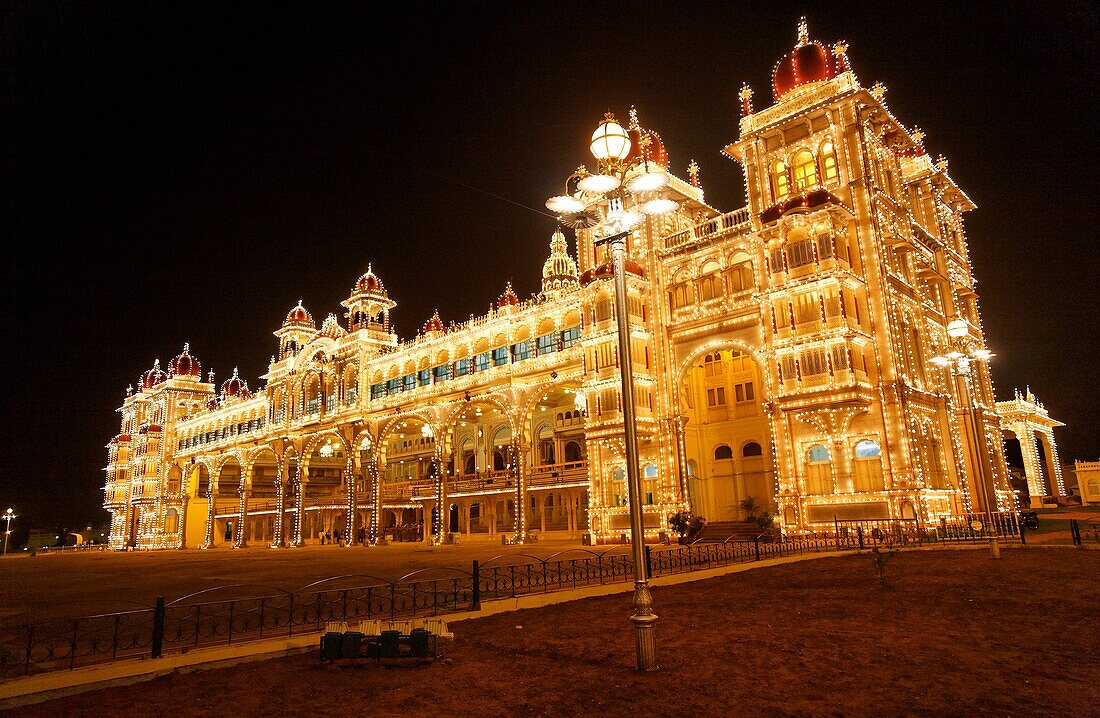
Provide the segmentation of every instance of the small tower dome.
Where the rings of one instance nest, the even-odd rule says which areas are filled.
[[[189,343],[185,343],[181,354],[175,357],[169,364],[169,375],[173,377],[188,377],[201,378],[201,364],[198,359],[189,354]]]
[[[315,328],[315,323],[313,317],[304,307],[300,299],[298,304],[290,310],[283,324],[284,327],[291,326],[306,326],[310,328]]]
[[[156,359],[152,368],[143,374],[140,381],[140,385],[142,389],[150,389],[168,379],[168,375],[161,369],[159,359]]]
[[[235,366],[231,377],[221,384],[221,396],[223,400],[232,397],[237,397],[247,390],[247,383],[239,377],[238,370]]]
[[[497,298],[497,308],[501,309],[512,306],[517,306],[521,303],[519,298],[514,291],[510,281],[506,285],[505,291]]]
[[[568,253],[566,238],[559,227],[552,236],[550,244],[551,252],[543,267],[542,291],[543,295],[547,296],[576,289],[579,285],[577,264]]]

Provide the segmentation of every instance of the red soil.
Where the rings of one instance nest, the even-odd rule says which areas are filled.
[[[636,674],[627,594],[581,601],[453,624],[456,640],[445,661],[420,669],[382,668],[369,663],[323,668],[314,653],[167,678],[148,683],[94,692],[11,711],[12,716],[276,716],[647,716],[1021,716],[1100,715],[1100,552],[1065,549],[1009,549],[1001,561],[990,561],[983,550],[897,554],[886,565],[887,587],[880,587],[871,558],[866,555],[819,559],[655,590],[661,671]]]

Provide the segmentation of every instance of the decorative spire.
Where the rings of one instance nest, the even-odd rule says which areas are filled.
[[[798,42],[797,46],[800,47],[806,45],[809,41],[808,24],[805,16],[800,18],[798,26]]]
[[[697,188],[701,188],[700,176],[700,167],[693,158],[689,164],[687,170],[691,185]]]
[[[851,71],[847,55],[848,45],[845,40],[838,40],[833,47],[833,53],[836,58],[838,72]]]
[[[629,113],[629,117],[628,130],[637,130],[641,129],[638,117],[638,113],[635,106],[631,105]]]
[[[753,91],[747,83],[744,83],[741,87],[739,94],[741,105],[741,116],[744,117],[753,114],[753,105],[752,101]]]
[[[876,82],[871,88],[871,93],[873,97],[877,100],[881,102],[886,93],[887,87],[881,82]]]
[[[579,287],[579,276],[576,263],[568,253],[566,237],[559,226],[551,237],[550,246],[551,252],[543,267],[542,294],[548,296]]]

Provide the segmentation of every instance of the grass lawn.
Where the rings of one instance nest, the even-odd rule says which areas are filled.
[[[382,668],[369,664],[321,667],[315,653],[166,678],[138,685],[108,689],[12,711],[19,716],[296,716],[676,716],[1100,716],[1100,550],[1005,549],[1002,561],[991,561],[982,549],[897,554],[886,564],[888,586],[880,586],[871,558],[865,555],[819,559],[655,590],[661,671],[640,676],[633,669],[633,642],[627,595],[591,599],[453,624],[456,640],[445,661],[423,668]]]

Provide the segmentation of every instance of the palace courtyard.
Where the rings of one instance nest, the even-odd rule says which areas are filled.
[[[422,668],[385,668],[370,664],[321,666],[316,652],[159,679],[152,682],[97,691],[11,711],[20,716],[96,715],[101,716],[169,716],[279,715],[614,716],[759,715],[780,716],[1003,716],[1100,715],[1100,551],[1060,548],[1010,548],[995,562],[982,550],[902,552],[886,563],[887,586],[880,585],[872,558],[866,554],[824,558],[750,570],[719,578],[655,589],[661,671],[646,675],[636,674],[627,595],[589,599],[451,624],[457,638],[444,661]],[[162,574],[178,567],[194,578],[223,565],[215,553],[174,558],[151,575],[161,586],[173,585]],[[323,558],[320,551],[262,553],[270,573],[298,556]],[[94,567],[97,557],[76,559]],[[157,561],[156,555],[123,558]]]
[[[169,601],[201,590],[237,584],[256,584],[291,591],[321,579],[350,574],[364,574],[391,581],[421,569],[451,567],[470,571],[473,560],[485,561],[499,555],[522,553],[541,558],[562,550],[583,549],[576,540],[558,540],[511,547],[485,541],[434,547],[422,543],[394,542],[378,547],[307,546],[299,549],[250,548],[146,552],[92,552],[65,554],[14,555],[3,561],[6,598],[0,606],[0,625],[51,620],[135,608],[129,601],[151,606],[159,595]],[[625,551],[626,547],[594,547],[599,553],[608,550]]]

